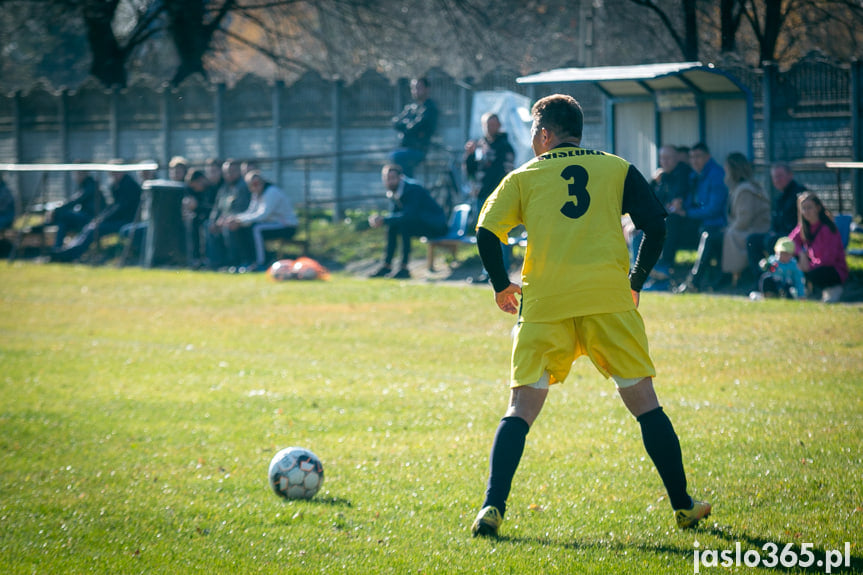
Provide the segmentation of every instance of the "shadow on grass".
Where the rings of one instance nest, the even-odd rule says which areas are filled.
[[[522,545],[535,545],[558,548],[573,551],[583,550],[612,551],[629,551],[636,550],[658,554],[669,554],[678,555],[692,561],[693,549],[689,548],[683,549],[676,546],[659,545],[647,543],[598,542],[563,541],[538,536],[520,537],[502,535],[495,539],[490,539],[490,543],[508,543]]]

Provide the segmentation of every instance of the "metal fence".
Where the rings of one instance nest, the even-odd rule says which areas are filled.
[[[39,85],[25,92],[0,95],[0,163],[99,161],[120,158],[130,161],[155,160],[165,167],[173,155],[185,156],[193,164],[202,164],[209,158],[253,160],[300,203],[306,197],[317,203],[330,203],[338,214],[353,203],[373,201],[355,199],[380,195],[379,168],[396,140],[390,121],[410,99],[408,79],[393,82],[370,70],[349,85],[310,72],[291,85],[272,83],[250,75],[233,86],[215,85],[193,78],[177,88],[138,83],[121,90],[106,90],[91,82],[73,90],[55,90]],[[721,66],[748,86],[754,97],[754,162],[763,176],[772,161],[792,162],[799,180],[822,197],[830,208],[838,209],[840,194],[845,211],[860,212],[863,174],[843,171],[838,190],[836,173],[823,167],[826,160],[863,160],[860,109],[860,63],[839,64],[812,55],[787,70],[755,69],[735,64]],[[468,83],[432,69],[428,75],[440,115],[437,139],[439,146],[459,151],[470,132],[472,93],[478,90],[505,89],[525,94],[526,87],[515,82],[518,73],[502,69]],[[590,84],[568,87],[585,107],[585,145],[605,149],[604,96]],[[61,199],[72,192],[71,177],[57,173],[42,180],[29,175],[10,178],[23,205],[35,198],[46,201]],[[420,171],[420,177],[433,177],[447,163],[445,154],[432,155]],[[562,87],[533,86],[530,96],[539,96]]]

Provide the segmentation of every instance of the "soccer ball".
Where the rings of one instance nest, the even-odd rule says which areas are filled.
[[[268,476],[270,484],[277,495],[290,499],[309,499],[317,493],[323,482],[324,476],[323,466],[319,458],[312,451],[299,447],[288,447],[277,452],[269,464]]]

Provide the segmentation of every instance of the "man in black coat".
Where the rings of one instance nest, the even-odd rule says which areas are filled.
[[[434,237],[445,235],[448,226],[445,213],[426,189],[414,182],[405,180],[400,166],[393,164],[386,164],[382,171],[382,179],[387,192],[387,196],[391,201],[391,210],[388,216],[373,216],[368,219],[371,227],[387,226],[387,242],[384,263],[371,277],[381,277],[390,276],[397,279],[410,279],[409,264],[412,238],[421,236]],[[392,263],[396,250],[398,238],[402,239],[402,257],[400,269],[392,275]]]

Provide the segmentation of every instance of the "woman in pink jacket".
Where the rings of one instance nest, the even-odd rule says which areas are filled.
[[[798,197],[798,224],[789,235],[796,245],[799,264],[807,279],[815,288],[822,290],[822,300],[829,303],[839,302],[842,292],[842,287],[849,275],[843,244],[838,230],[830,215],[819,198],[811,192],[805,192]]]

